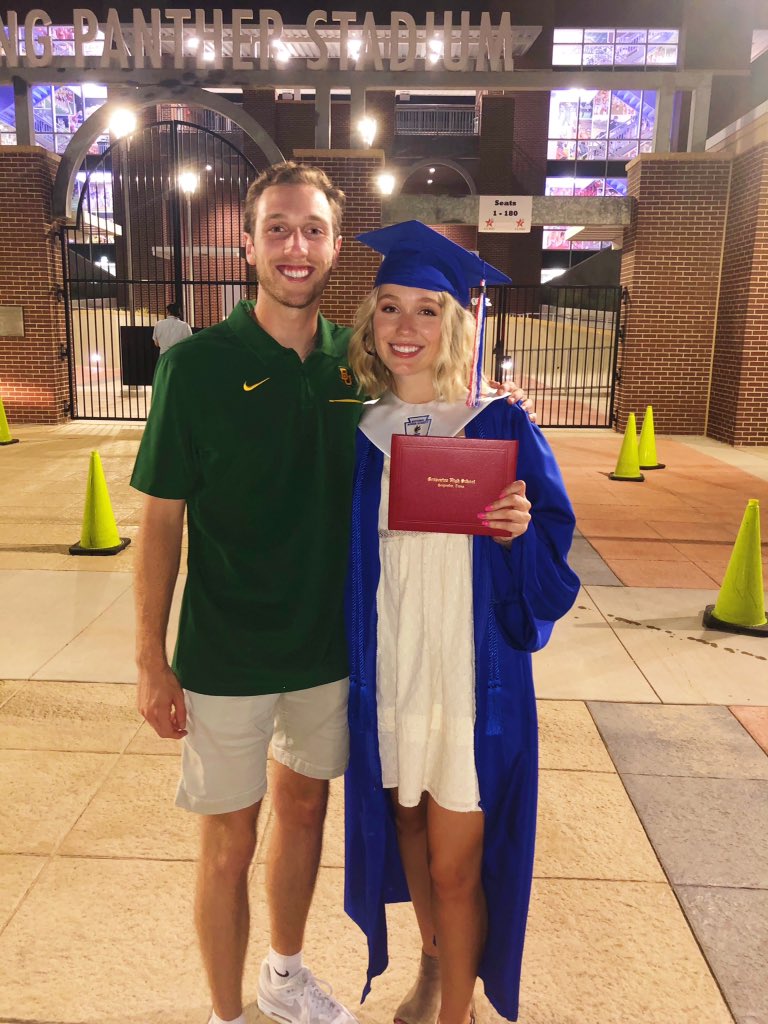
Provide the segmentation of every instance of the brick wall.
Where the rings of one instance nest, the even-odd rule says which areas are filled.
[[[430,225],[434,230],[459,245],[469,250],[477,250],[478,246],[478,231],[473,225],[446,224],[442,225]]]
[[[514,95],[488,96],[483,97],[478,183],[478,191],[484,195],[543,195],[546,175],[546,148],[549,101],[549,93],[519,93]],[[478,234],[480,256],[510,276],[516,285],[536,285],[540,283],[542,259],[542,229],[538,226],[525,235],[493,236],[483,233]]]
[[[763,144],[735,158],[733,164],[725,241],[707,433],[712,437],[731,444],[748,445],[768,443],[768,144]]]
[[[57,236],[51,234],[51,191],[59,158],[38,147],[0,147],[0,305],[23,306],[25,335],[21,338],[0,337],[0,392],[10,422],[58,423],[66,420],[65,407],[69,400],[66,360],[60,360],[60,349],[66,342],[64,304],[56,295],[62,280],[60,243]]]
[[[383,166],[384,154],[378,150],[303,150],[296,153],[297,158],[321,167],[346,194],[347,200],[342,233],[344,238],[339,262],[324,296],[322,307],[323,314],[330,319],[343,324],[351,324],[358,305],[370,289],[380,262],[380,256],[353,240],[356,234],[381,227],[381,199],[374,180]]]
[[[730,161],[701,154],[664,156],[644,155],[628,165],[628,194],[638,199],[632,223],[626,232],[621,281],[629,290],[630,300],[625,328],[626,340],[620,352],[621,381],[617,389],[618,428],[623,429],[629,412],[642,413],[647,404],[653,405],[655,425],[658,432],[702,434],[705,430],[722,250],[730,176]]]

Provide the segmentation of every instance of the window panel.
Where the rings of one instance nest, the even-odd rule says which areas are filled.
[[[582,50],[580,45],[553,45],[552,65],[559,66],[565,65],[570,66],[580,66],[582,62]]]
[[[617,30],[615,40],[617,44],[624,43],[624,44],[637,43],[645,43],[648,34],[647,30],[637,29],[631,30]]]
[[[43,133],[35,133],[35,142],[50,151],[54,153],[54,138],[53,134]]]
[[[549,138],[574,139],[576,136],[576,132],[578,116],[578,103],[573,92],[567,91],[552,91],[550,105]]]
[[[577,145],[577,151],[576,158],[579,160],[606,160],[606,141],[593,141],[584,142],[580,141]]]
[[[677,65],[677,46],[664,45],[648,46],[647,64],[660,65]]]
[[[608,196],[626,196],[627,192],[627,178],[607,178],[605,182],[605,194]]]
[[[637,155],[638,151],[638,145],[637,140],[629,140],[621,140],[609,141],[608,146],[608,159],[621,159],[626,160],[631,159]]]
[[[612,96],[609,135],[610,139],[638,139],[640,132],[640,109],[642,105],[642,92],[627,90],[620,93],[614,92]]]
[[[579,142],[577,149],[577,160],[605,160],[605,142],[594,141],[588,142]]]
[[[586,29],[584,32],[584,40],[585,44],[613,44],[616,30],[610,29]]]
[[[543,230],[543,248],[549,250],[568,250],[571,244],[565,237],[566,227],[562,226],[545,226]]]
[[[548,149],[547,158],[554,160],[572,160],[576,159],[576,142],[572,140],[553,139],[548,141]]]
[[[665,43],[678,44],[679,40],[679,30],[675,29],[648,29],[648,43]]]
[[[553,43],[576,43],[581,44],[583,37],[583,31],[581,28],[573,29],[555,28],[553,32]]]
[[[552,196],[569,196],[573,195],[574,182],[572,178],[568,177],[547,177],[545,185],[545,195]]]
[[[33,110],[50,110],[52,106],[52,90],[50,86],[35,86],[33,89]]]
[[[644,65],[646,61],[646,48],[642,45],[625,45],[616,47],[615,56],[615,63],[618,65]]]
[[[644,91],[641,112],[640,136],[643,139],[653,140],[656,118],[656,107],[657,97],[655,91]]]
[[[575,178],[573,193],[576,196],[585,196],[589,197],[602,196],[604,193],[604,188],[605,178]]]
[[[600,241],[590,240],[584,240],[580,241],[575,241],[571,242],[571,247],[574,251],[597,250],[601,249],[604,245]]]
[[[653,152],[653,139],[648,139],[646,140],[641,140],[639,147],[639,153],[648,153]]]
[[[613,45],[585,45],[583,49],[583,62],[584,66],[609,66],[613,65],[614,57]]]

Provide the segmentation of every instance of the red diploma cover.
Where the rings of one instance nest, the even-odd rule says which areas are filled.
[[[392,435],[388,526],[390,530],[474,534],[493,536],[508,536],[507,532],[487,528],[477,515],[499,497],[503,488],[516,479],[518,441],[487,440],[453,437]]]

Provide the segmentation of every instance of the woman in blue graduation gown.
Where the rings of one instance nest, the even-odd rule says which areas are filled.
[[[533,867],[537,787],[537,723],[530,655],[548,641],[554,622],[568,611],[578,592],[578,579],[566,563],[575,522],[557,464],[542,434],[519,407],[485,398],[467,402],[466,381],[472,356],[472,328],[465,310],[471,285],[505,278],[472,255],[415,221],[360,237],[385,255],[373,293],[360,308],[349,361],[366,393],[383,398],[366,408],[357,437],[348,600],[351,681],[349,705],[350,761],[346,777],[346,850],[345,909],[367,935],[369,961],[363,999],[388,962],[385,904],[413,899],[422,936],[422,957],[416,984],[394,1015],[407,1024],[460,1024],[470,1022],[473,979],[480,976],[491,1004],[506,1019],[517,1020],[521,962]],[[386,493],[391,434],[414,433],[519,441],[517,476],[487,510],[477,510],[487,524],[505,531],[505,537],[389,534],[382,511],[382,489]],[[417,587],[417,603],[438,605],[419,637],[409,590]],[[418,757],[421,745],[437,745],[437,756]],[[468,753],[461,744],[469,729]],[[442,645],[452,653],[446,665]]]

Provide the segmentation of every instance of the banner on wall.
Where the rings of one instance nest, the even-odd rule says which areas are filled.
[[[479,196],[479,208],[478,231],[488,233],[529,233],[531,229],[533,196]]]

